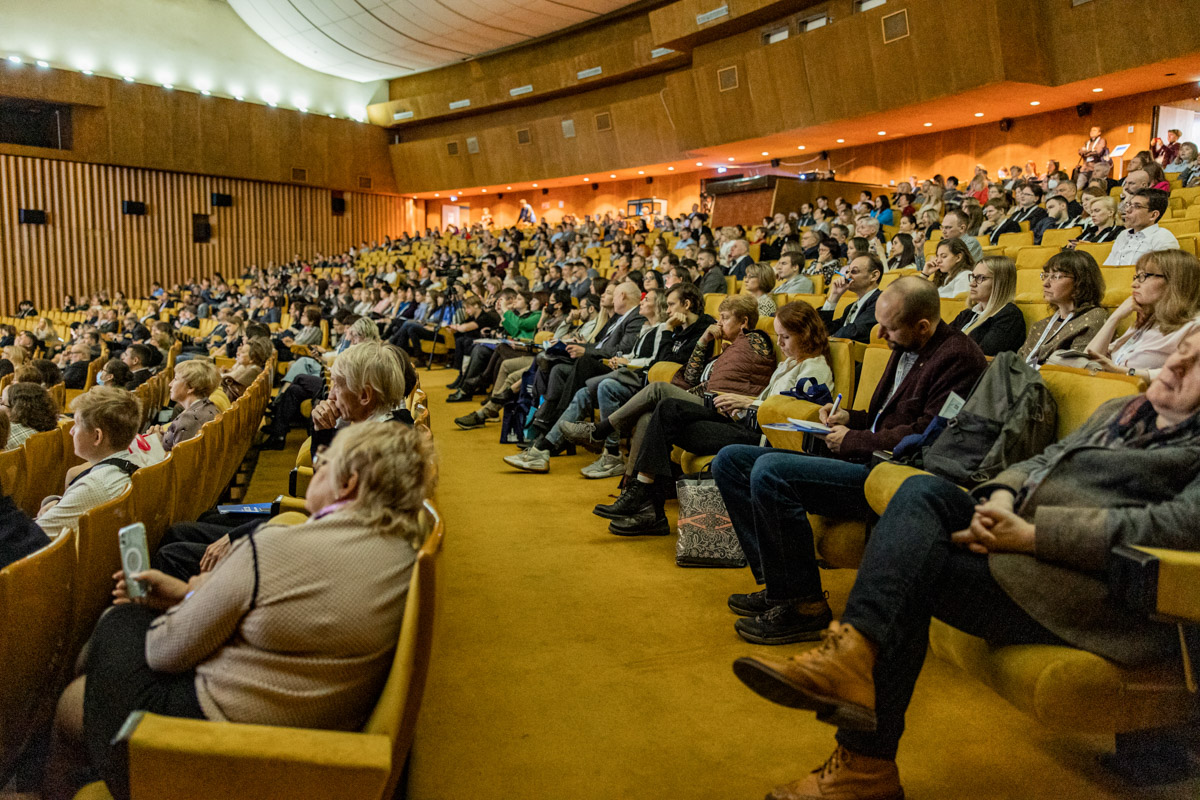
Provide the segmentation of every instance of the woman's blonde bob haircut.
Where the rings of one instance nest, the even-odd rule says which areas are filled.
[[[370,387],[377,399],[377,409],[396,409],[403,405],[406,394],[402,357],[396,351],[394,346],[376,340],[361,342],[351,346],[338,356],[331,369],[332,376],[343,380],[351,394],[360,395],[365,388]]]
[[[192,359],[177,364],[174,369],[176,377],[182,379],[192,393],[199,398],[207,397],[213,393],[221,382],[220,374],[212,363],[197,359]]]
[[[334,471],[332,476],[337,486],[345,486],[352,476],[357,476],[356,496],[351,507],[355,515],[378,532],[403,536],[416,548],[421,546],[424,534],[419,517],[425,503],[432,495],[437,483],[437,460],[432,440],[423,432],[398,422],[366,422],[348,427],[339,433],[324,456],[325,468]]]

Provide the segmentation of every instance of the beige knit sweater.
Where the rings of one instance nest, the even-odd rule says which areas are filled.
[[[399,632],[416,552],[410,543],[397,535],[382,535],[365,527],[349,508],[297,526],[266,526],[238,541],[197,592],[155,620],[146,641],[147,662],[154,669],[171,673],[196,669],[196,689],[201,708],[209,719],[300,727],[351,730],[360,728],[372,709],[386,679]]]

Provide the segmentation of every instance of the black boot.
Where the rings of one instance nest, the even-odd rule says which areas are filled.
[[[460,387],[464,380],[464,375],[460,372],[452,382],[446,387],[451,390],[455,390]]]
[[[463,381],[457,390],[447,398],[447,402],[465,402],[473,399],[475,392],[475,386],[469,381]]]
[[[610,504],[598,504],[593,510],[594,514],[603,518],[615,520],[631,516],[648,509],[653,511],[654,502],[652,495],[652,486],[633,479],[623,491],[616,501]]]

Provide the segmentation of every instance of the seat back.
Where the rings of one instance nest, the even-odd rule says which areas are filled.
[[[1077,226],[1069,228],[1047,230],[1043,233],[1042,246],[1048,246],[1061,247],[1065,245],[1070,241],[1078,237],[1082,232],[1082,227]]]
[[[1093,374],[1087,369],[1045,364],[1041,369],[1041,375],[1057,404],[1057,423],[1056,438],[1061,439],[1081,426],[1101,404],[1113,399],[1135,395],[1143,390],[1143,383],[1140,379],[1125,375],[1106,373]]]
[[[23,447],[24,457],[25,484],[18,500],[16,495],[12,495],[20,507],[30,516],[35,516],[40,507],[42,500],[48,496],[62,493],[64,488],[65,470],[63,455],[63,440],[59,428],[55,428],[51,430],[35,434],[26,440]]]
[[[72,588],[76,557],[76,534],[70,531],[39,551],[0,570],[0,607],[5,611],[0,627],[0,736],[0,785],[7,783],[26,745],[48,715],[56,696],[55,678],[64,660],[72,605]]]
[[[853,353],[853,349],[850,339],[832,338],[829,341],[830,348],[829,357],[835,385],[834,389],[835,393],[841,393],[844,398],[854,398],[856,364]]]
[[[173,493],[175,500],[171,518],[172,523],[194,520],[201,510],[197,481],[204,446],[203,442],[209,423],[202,428],[200,434],[193,438],[178,444],[172,449],[171,458],[174,463],[173,474]]]
[[[862,411],[867,411],[876,388],[884,373],[892,353],[891,348],[884,346],[869,346],[865,350],[861,369],[851,409]]]
[[[155,553],[163,535],[172,522],[175,508],[174,468],[175,464],[172,454],[168,453],[167,458],[155,465],[139,468],[131,477],[133,496],[134,517],[145,525],[148,549],[151,554]]]
[[[1091,254],[1098,264],[1103,265],[1112,250],[1113,242],[1107,242],[1103,243],[1079,243],[1074,249]]]
[[[440,515],[427,501],[426,514],[430,531],[418,555],[410,582],[400,634],[389,676],[373,711],[364,729],[365,733],[386,735],[393,743],[392,769],[383,798],[392,798],[403,771],[413,740],[415,726],[423,695],[431,655],[436,593],[436,564],[444,536],[444,527]]]
[[[111,604],[114,585],[113,576],[121,567],[118,530],[133,521],[132,487],[128,487],[119,497],[92,509],[80,517],[78,523],[77,560],[72,608],[71,634],[69,655],[72,659],[90,635],[95,624],[105,609]]]

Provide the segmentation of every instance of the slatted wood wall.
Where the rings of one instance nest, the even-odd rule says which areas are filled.
[[[125,290],[131,297],[145,295],[152,279],[170,283],[219,271],[226,276],[240,274],[247,265],[341,251],[364,240],[375,240],[413,228],[413,201],[390,195],[347,193],[345,215],[332,216],[330,191],[306,187],[148,170],[0,155],[0,311],[10,314],[20,299],[31,298],[42,308],[60,306],[64,294],[86,295],[102,287]],[[208,244],[192,243],[192,213],[210,214],[212,237]],[[47,225],[18,224],[18,209],[45,210],[49,216]],[[148,208],[145,217],[122,214],[123,200],[143,201]],[[215,192],[233,195],[233,207],[212,208],[210,195]]]

